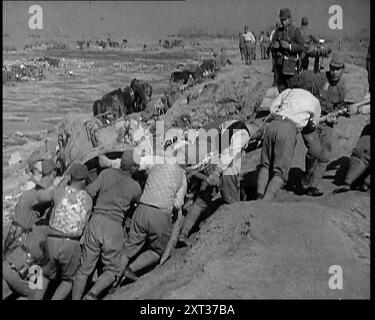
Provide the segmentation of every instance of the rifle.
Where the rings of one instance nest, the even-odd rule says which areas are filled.
[[[326,122],[327,118],[329,115],[338,116],[349,114],[350,110],[355,110],[355,113],[353,114],[358,114],[363,113],[366,109],[363,107],[370,104],[370,99],[366,99],[366,100],[359,102],[351,104],[347,106],[334,111],[320,118],[319,123],[323,123]]]

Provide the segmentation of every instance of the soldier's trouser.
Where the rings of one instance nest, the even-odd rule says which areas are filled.
[[[222,178],[222,184],[220,190],[221,196],[224,202],[228,203],[232,203],[240,201],[240,179],[239,174],[235,175],[231,175],[223,173]]]
[[[104,266],[103,270],[112,272],[115,276],[119,276],[121,258],[121,254],[123,249],[124,233],[123,229],[120,223],[98,213],[94,213],[88,225],[85,230],[84,235],[81,260],[80,261],[80,265],[77,274],[82,275],[88,278],[95,269],[99,256],[100,256]]]
[[[132,220],[128,238],[125,242],[125,256],[131,259],[138,254],[147,242],[148,248],[156,252],[161,257],[165,250],[171,235],[172,227],[172,223],[170,214],[160,209],[143,204],[140,204],[135,211]]]
[[[72,282],[75,275],[78,269],[81,255],[81,249],[79,241],[75,240],[66,239],[51,237],[47,237],[47,242],[49,257],[49,261],[43,268],[43,275],[50,280],[54,280],[56,277],[58,272],[61,273],[61,279],[65,281]]]
[[[260,44],[261,58],[262,59],[266,59],[266,46],[264,44]]]
[[[317,188],[325,172],[331,156],[333,137],[334,131],[333,127],[324,123],[319,125],[315,131],[308,135],[307,139],[305,134],[304,138],[305,144],[308,140],[307,146],[306,165],[306,170],[307,176],[311,176],[309,186],[312,187]],[[320,145],[320,152],[319,149],[319,143]]]
[[[8,261],[4,261],[2,265],[3,271],[3,294],[2,298],[4,299],[11,295],[13,292],[19,295],[27,298],[31,298],[33,294],[34,290],[29,287],[29,283],[27,279],[22,279],[16,270],[12,268]]]
[[[275,65],[274,68],[274,77],[276,81],[279,93],[288,88],[292,88],[291,81],[291,79],[294,77],[290,75],[286,75],[282,74],[280,66]]]
[[[189,233],[201,215],[208,207],[212,202],[212,194],[215,187],[207,186],[206,188],[198,193],[197,197],[194,202],[190,207],[185,218],[183,226],[181,230],[180,234],[188,237]]]
[[[309,57],[306,55],[305,55],[302,60],[301,63],[301,70],[308,70],[309,62]]]
[[[251,64],[252,60],[252,45],[249,43],[245,43],[244,45],[245,57],[245,61],[247,64]]]
[[[370,166],[371,151],[370,138],[370,126],[368,123],[363,130],[355,148],[353,150],[352,155],[350,161],[350,166],[345,179],[346,184],[350,185],[354,182],[366,172],[369,170]],[[369,178],[364,182],[368,185],[371,183]]]
[[[241,61],[245,60],[244,59],[244,47],[245,46],[241,45],[239,47],[241,57]]]
[[[272,121],[266,130],[263,143],[261,154],[260,168],[265,168],[271,171],[275,175],[279,175],[285,183],[288,178],[289,171],[291,167],[293,159],[295,146],[297,141],[297,135],[298,131],[296,126],[290,120],[282,120],[277,118]]]

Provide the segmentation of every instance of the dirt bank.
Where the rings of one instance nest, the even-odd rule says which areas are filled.
[[[189,248],[175,250],[170,260],[164,265],[143,276],[135,283],[124,286],[106,299],[268,299],[313,299],[369,299],[370,292],[370,193],[350,192],[343,194],[331,194],[338,177],[336,173],[343,159],[348,159],[364,125],[369,120],[369,114],[350,118],[340,118],[335,130],[335,142],[332,154],[332,160],[321,185],[326,194],[319,198],[296,195],[292,192],[283,190],[277,197],[276,202],[252,201],[223,206],[200,225],[200,230],[189,238]],[[266,66],[261,63],[247,68],[237,62],[215,80],[193,89],[197,94],[198,106],[189,106],[182,97],[164,118],[174,119],[181,114],[189,114],[193,119],[195,112],[202,117],[194,120],[204,122],[219,116],[215,109],[205,113],[198,108],[216,108],[215,95],[224,91],[225,86],[233,84],[228,104],[235,104],[235,100],[241,101],[242,96],[236,88],[236,83],[247,82],[241,90],[249,92],[258,86],[259,90],[253,91],[248,100],[252,108],[256,105],[258,97],[254,92],[264,92],[265,86],[272,80]],[[242,168],[242,182],[250,189],[256,185],[256,166],[260,161],[260,149],[246,156]],[[349,88],[355,88],[350,92],[362,98],[366,90],[362,88],[366,80],[363,69],[349,68],[354,75],[347,74]],[[329,268],[333,265],[341,266],[343,273],[343,290],[332,290],[329,286]],[[304,170],[305,149],[301,138],[292,167]],[[243,109],[229,116],[240,117],[245,115],[247,110]],[[205,106],[207,96],[211,97]]]
[[[175,249],[171,258],[162,266],[142,276],[137,282],[120,288],[105,299],[176,299],[191,298],[198,299],[221,298],[325,298],[331,299],[350,298],[369,298],[370,252],[370,193],[349,192],[345,194],[332,194],[336,180],[336,171],[348,157],[370,115],[360,115],[351,119],[341,118],[335,129],[335,136],[338,142],[334,144],[331,164],[322,181],[323,197],[317,198],[296,195],[291,191],[282,190],[274,203],[250,201],[224,206],[201,223],[199,231],[189,237],[189,248]],[[187,90],[162,117],[166,124],[166,130],[172,126],[200,126],[212,121],[233,118],[242,119],[250,115],[260,103],[267,89],[272,84],[271,61],[257,61],[248,67],[237,59],[220,71],[214,80],[207,81]],[[54,100],[46,106],[43,99],[54,96],[60,91],[70,90],[74,98],[66,94],[67,105],[78,108],[80,112],[89,112],[94,89],[96,98],[116,84],[126,82],[132,78],[119,72],[100,67],[95,77],[84,73],[80,74],[78,79],[59,82],[52,78],[45,82],[46,87],[43,92],[36,83],[29,87],[8,89],[6,102],[10,111],[14,105],[18,111],[25,111],[27,99],[20,103],[23,97],[33,96],[33,106],[40,112],[53,111],[65,105]],[[20,186],[27,180],[22,165],[6,167],[3,160],[3,223],[9,220],[10,207],[13,203],[5,198],[20,192]],[[256,166],[259,162],[260,149],[246,156],[243,162],[241,173],[243,185],[250,194],[256,183]],[[348,66],[345,76],[351,83],[351,94],[357,99],[365,94],[367,81],[364,69]],[[23,147],[10,147],[5,157],[18,150],[25,159],[33,150],[46,148],[47,152],[54,153],[57,138],[50,134],[46,137],[49,142],[46,147],[44,140],[26,143]],[[329,275],[328,270],[331,265],[340,265],[343,271],[343,290],[331,290],[328,285]],[[304,145],[300,138],[293,166],[304,171]],[[167,74],[154,79],[159,89],[164,86]],[[35,98],[36,89],[41,91],[40,97]],[[18,101],[14,99],[21,93]]]

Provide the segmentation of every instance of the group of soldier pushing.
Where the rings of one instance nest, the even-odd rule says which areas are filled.
[[[210,147],[217,151],[215,164],[202,169],[200,176],[187,176],[187,168],[197,162],[196,153],[185,151],[193,145],[201,147],[205,142],[198,135],[194,141],[182,141],[172,146],[172,153],[167,156],[145,153],[141,149],[127,150],[122,155],[120,161],[113,162],[101,171],[95,180],[88,183],[88,171],[86,165],[75,163],[70,167],[70,183],[62,185],[56,176],[57,167],[52,159],[43,160],[39,170],[41,176],[32,181],[19,199],[5,245],[6,251],[3,255],[3,299],[13,294],[32,299],[43,299],[53,288],[52,299],[65,299],[71,294],[73,299],[96,300],[111,288],[121,285],[125,281],[135,281],[138,276],[159,263],[165,251],[172,232],[172,213],[183,209],[186,194],[190,183],[195,179],[196,186],[192,205],[184,210],[185,218],[178,237],[178,246],[187,246],[190,234],[203,212],[214,204],[215,189],[220,192],[221,202],[229,204],[241,201],[240,182],[241,160],[245,152],[249,150],[254,137],[261,131],[262,146],[255,199],[272,201],[287,182],[294,155],[298,134],[302,134],[307,149],[305,174],[301,182],[302,193],[309,196],[321,196],[320,183],[331,157],[334,127],[338,123],[334,111],[343,107],[346,103],[342,75],[345,65],[339,53],[333,54],[328,71],[324,73],[307,70],[299,71],[298,60],[306,49],[301,31],[292,25],[290,10],[286,8],[280,11],[280,25],[275,31],[269,46],[273,59],[275,77],[280,95],[271,103],[268,125],[262,129],[256,124],[236,120],[208,124],[205,129],[216,128],[220,134]],[[335,192],[347,191],[357,186],[364,191],[368,190],[370,159],[370,124],[367,124],[352,155],[349,170],[343,184]],[[33,265],[40,266],[41,286],[29,284],[37,278],[28,270]],[[135,177],[139,172],[147,172],[142,184]],[[126,219],[133,210],[130,227],[126,225]],[[92,284],[95,269],[97,274],[97,280]],[[370,58],[368,53],[367,69],[369,73]],[[36,167],[36,162],[29,165],[33,171]],[[248,63],[251,51],[245,54]],[[357,112],[349,107],[349,114]],[[52,281],[57,287],[48,286]]]

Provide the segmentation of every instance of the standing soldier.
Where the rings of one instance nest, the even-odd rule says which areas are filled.
[[[308,127],[312,130],[318,125],[321,111],[319,100],[313,96],[310,92],[302,89],[286,89],[270,104],[270,112],[274,114],[274,118],[268,126],[264,136],[261,154],[261,161],[257,181],[257,199],[261,199],[271,201],[286,182],[293,161],[294,151],[296,145],[298,132],[304,128]],[[269,182],[269,175],[271,171],[273,175]]]
[[[319,44],[319,40],[312,34],[308,27],[308,22],[309,22],[307,17],[303,17],[301,21],[301,31],[303,38],[305,47],[305,51],[301,55],[301,69],[303,70],[307,70],[308,68],[309,62],[309,58],[307,53],[310,46],[313,45],[313,46]]]
[[[251,47],[252,48],[251,51],[252,52],[251,56],[252,60],[256,60],[256,48],[258,40],[256,36],[255,38],[255,32],[251,31],[251,32],[254,36],[254,41]]]
[[[291,83],[299,87],[310,91],[319,99],[322,110],[322,116],[328,115],[326,122],[319,125],[316,131],[311,133],[302,135],[307,148],[306,163],[306,174],[303,180],[306,188],[305,193],[310,196],[320,196],[324,194],[318,188],[320,182],[325,172],[327,166],[330,160],[333,140],[334,125],[338,122],[337,117],[330,113],[345,106],[345,87],[342,76],[345,66],[341,55],[335,52],[330,62],[329,71],[322,73],[321,72],[315,73],[311,70],[301,72],[301,74],[294,77]]]
[[[132,150],[126,150],[121,157],[121,164],[120,169],[110,168],[103,170],[95,181],[86,187],[86,190],[91,197],[96,199],[96,203],[90,221],[85,230],[83,237],[83,244],[81,262],[74,281],[72,296],[73,300],[80,300],[84,291],[88,277],[92,274],[100,256],[104,266],[104,271],[84,298],[84,300],[95,300],[100,293],[114,282],[120,274],[121,253],[122,253],[124,241],[124,233],[123,224],[126,213],[132,203],[138,202],[142,192],[138,183],[131,178],[131,171],[135,165]]]
[[[275,25],[275,29],[272,30],[270,34],[269,39],[270,40],[268,48],[268,52],[271,52],[272,64],[272,72],[274,76],[274,80],[272,86],[276,86],[277,85],[275,68],[276,62],[276,52],[272,52],[271,47],[272,42],[275,34],[276,30],[278,30],[281,26],[279,22],[276,22]]]
[[[259,40],[260,46],[261,60],[266,59],[266,44],[264,31],[261,31]]]
[[[244,40],[245,62],[248,66],[249,65],[252,63],[253,53],[252,54],[253,47],[255,44],[255,38],[253,34],[248,30],[248,26],[245,26],[244,28],[244,32],[243,36]]]
[[[244,40],[243,33],[240,32],[239,35],[239,48],[241,57],[241,61],[245,60],[244,59],[245,53]]]
[[[280,92],[287,88],[291,88],[290,79],[295,75],[299,73],[299,68],[298,70],[299,63],[298,61],[302,52],[304,52],[305,48],[302,35],[300,29],[295,27],[292,23],[291,14],[289,8],[282,8],[279,15],[282,27],[277,29],[272,38],[271,48],[275,63],[274,73],[279,91]]]
[[[81,254],[80,238],[87,222],[92,208],[92,201],[89,195],[83,189],[86,183],[88,176],[88,171],[86,166],[75,162],[70,169],[71,180],[70,185],[63,187],[58,187],[48,190],[42,190],[38,192],[37,197],[38,203],[54,203],[54,207],[49,224],[49,230],[46,243],[48,250],[48,263],[43,268],[43,285],[41,289],[35,289],[33,300],[42,300],[50,282],[58,277],[62,279],[51,300],[64,300],[70,293],[72,289],[73,279],[77,271]]]

